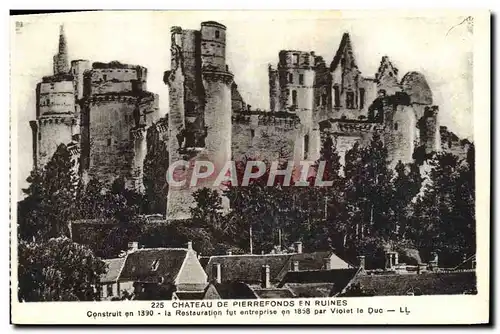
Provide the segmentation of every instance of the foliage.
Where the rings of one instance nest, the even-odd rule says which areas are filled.
[[[40,243],[36,243],[21,241],[19,245],[19,259],[18,276],[19,280],[18,293],[19,301],[69,301],[74,300],[87,301],[98,300],[99,296],[94,287],[99,283],[99,276],[105,272],[105,263],[96,257],[91,250],[64,237],[59,237]]]

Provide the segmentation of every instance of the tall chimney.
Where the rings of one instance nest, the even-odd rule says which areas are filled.
[[[363,271],[365,268],[365,264],[366,266],[365,260],[365,256],[361,255],[359,256],[358,257],[359,262],[359,266]]]
[[[294,243],[295,248],[295,252],[298,253],[302,253],[302,242],[299,241]]]
[[[192,246],[192,241],[189,241],[187,244],[187,248],[188,250],[192,250],[193,249]]]
[[[128,248],[129,252],[131,252],[135,251],[139,248],[138,243],[139,242],[129,242],[128,244]]]
[[[269,265],[264,265],[262,266],[261,279],[261,284],[262,288],[269,288],[270,286],[270,269]]]
[[[388,251],[385,254],[386,259],[385,264],[385,269],[392,269],[392,253]]]
[[[212,269],[213,280],[215,280],[217,284],[218,283],[221,283],[221,264],[219,263],[214,263]]]
[[[299,271],[299,261],[293,261],[292,266],[292,271],[296,272]]]
[[[331,263],[331,259],[328,257],[323,259],[325,267],[325,270],[331,270],[332,268]]]

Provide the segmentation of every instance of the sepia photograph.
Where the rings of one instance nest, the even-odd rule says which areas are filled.
[[[11,182],[11,303],[42,312],[56,301],[61,308],[86,305],[80,319],[119,319],[129,306],[142,301],[150,309],[125,317],[129,321],[149,321],[139,316],[172,317],[190,318],[205,315],[223,322],[233,310],[216,311],[218,306],[233,306],[246,323],[272,312],[273,307],[287,307],[292,317],[308,316],[303,323],[354,313],[410,313],[406,306],[427,296],[447,298],[488,297],[489,293],[489,92],[476,89],[489,86],[489,64],[478,58],[478,34],[483,34],[489,49],[489,12],[447,12],[418,16],[362,12],[310,11],[219,11],[104,11],[11,16],[11,135],[12,139]],[[401,297],[393,309],[380,305],[377,297]],[[102,302],[113,315],[97,309],[84,302]],[[478,306],[488,320],[487,303]],[[485,194],[476,195],[480,181]]]

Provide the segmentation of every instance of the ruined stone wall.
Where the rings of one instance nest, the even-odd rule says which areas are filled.
[[[277,70],[270,65],[269,66],[268,68],[269,84],[270,109],[271,112],[279,111],[282,108],[280,104],[280,92],[281,90],[279,80],[279,75]]]
[[[246,114],[233,114],[232,131],[232,152],[233,160],[238,161],[243,161],[247,159],[263,160],[271,162],[274,161],[289,161],[294,159],[295,145],[297,138],[301,138],[301,126],[299,120],[295,118],[276,117],[269,115],[260,115],[256,114],[250,115]]]
[[[131,131],[135,126],[134,116],[136,109],[137,98],[130,96],[114,95],[92,96],[88,102],[90,151],[88,175],[92,178],[96,178],[109,185],[117,178],[121,176],[126,180],[127,187],[133,188],[134,185],[132,180],[134,163],[134,143]]]
[[[82,99],[84,96],[84,86],[85,80],[84,75],[85,71],[91,70],[91,63],[87,60],[75,60],[71,62],[71,73],[74,79],[74,91],[76,100]]]
[[[356,142],[362,145],[368,145],[370,142],[374,133],[376,132],[384,135],[385,129],[384,125],[377,123],[362,122],[342,121],[333,121],[329,122],[324,122],[321,129],[321,136],[322,144],[329,135],[332,139],[340,158],[340,162],[343,167],[345,164],[345,155],[347,151],[351,149]],[[382,139],[384,139],[383,135]]]
[[[425,147],[425,152],[429,153],[441,150],[441,143],[438,122],[438,112],[439,108],[436,106],[431,106],[433,107],[426,106],[424,110],[424,116],[419,120],[417,125],[420,131],[420,144]]]
[[[67,115],[65,116],[44,116],[36,121],[32,121],[31,125],[35,142],[34,147],[34,164],[35,168],[43,168],[51,158],[60,144],[69,144],[72,140],[74,135],[79,133],[79,126],[78,119],[71,115]]]

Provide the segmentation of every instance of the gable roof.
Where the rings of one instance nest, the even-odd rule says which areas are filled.
[[[282,269],[278,276],[275,278],[278,280],[282,280],[286,273],[290,271],[294,262],[299,261],[299,271],[316,270],[322,270],[326,269],[325,258],[331,259],[330,260],[331,269],[346,269],[351,267],[347,262],[343,260],[331,251],[317,251],[319,252],[305,253],[294,253],[289,255],[291,255],[288,262]]]
[[[388,56],[383,56],[376,74],[375,75],[375,80],[379,81],[383,76],[386,73],[392,72],[394,73],[394,77],[397,78],[398,72],[399,71],[393,64],[390,60]]]
[[[238,255],[216,256],[211,257],[205,269],[206,272],[209,278],[213,278],[213,265],[217,263],[221,265],[221,278],[222,282],[240,281],[248,283],[260,283],[262,266],[269,265],[270,269],[270,277],[271,281],[277,281],[277,277],[291,256],[290,254],[266,254],[264,255]]]
[[[334,71],[339,65],[343,56],[344,56],[346,52],[352,51],[352,46],[350,38],[349,33],[344,33],[341,40],[340,44],[332,61],[330,67],[330,71]],[[352,67],[357,67],[354,56],[352,56],[352,61],[354,62],[354,66]]]
[[[163,281],[165,283],[173,283],[178,275],[184,261],[187,255],[188,249],[164,248],[154,248],[150,249],[139,249],[127,255],[122,271],[118,281],[129,281],[151,283]]]
[[[294,298],[295,296],[293,292],[289,289],[286,287],[284,288],[278,288],[264,289],[254,288],[253,290],[257,297],[263,299],[269,299],[290,298]]]
[[[358,275],[352,282],[352,284],[359,284],[362,289],[373,295],[380,296],[386,296],[407,295],[410,293],[426,295],[440,295],[461,294],[476,290],[476,276],[475,271],[465,271],[461,272],[453,272],[413,274],[366,275]]]
[[[120,275],[121,270],[125,261],[125,258],[115,258],[111,259],[104,259],[103,261],[107,266],[106,272],[105,273],[100,275],[100,282],[103,283],[110,283],[117,282],[118,279]]]
[[[252,288],[248,285],[242,282],[231,282],[223,283],[211,282],[205,290],[205,294],[210,286],[214,287],[219,295],[223,299],[258,299]]]
[[[323,283],[328,283],[332,285],[330,289],[332,293],[339,293],[355,278],[359,271],[358,267],[350,269],[343,269],[321,270],[299,271],[292,271],[288,272],[280,283],[279,287],[293,283],[300,284]]]

